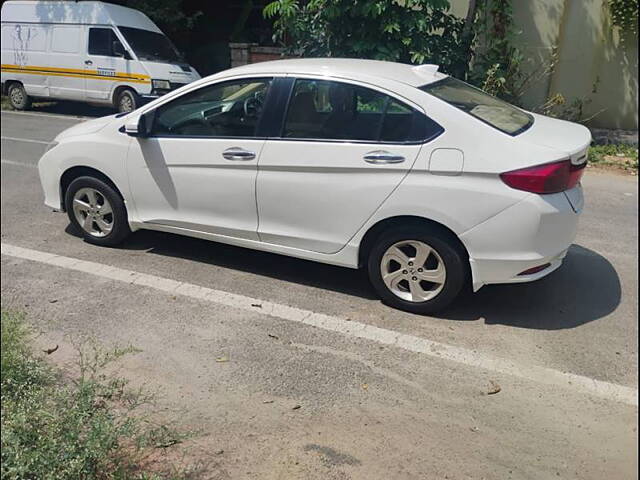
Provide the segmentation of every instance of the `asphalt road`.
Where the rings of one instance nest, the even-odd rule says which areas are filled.
[[[44,206],[35,164],[52,137],[81,119],[67,116],[2,112],[2,303],[25,309],[42,334],[39,341],[61,344],[53,359],[63,363],[73,360],[73,343],[90,335],[106,345],[131,344],[143,350],[122,360],[122,371],[135,384],[146,383],[159,391],[168,416],[200,432],[194,444],[200,458],[209,459],[211,478],[333,478],[337,479],[408,478],[637,478],[638,284],[638,181],[633,177],[589,171],[584,180],[586,204],[577,239],[561,269],[533,284],[486,287],[436,318],[395,311],[379,303],[361,272],[156,232],[137,232],[119,249],[105,249],[86,244],[73,233],[64,214],[54,214]],[[103,265],[160,278],[142,285],[115,279],[103,273]],[[8,251],[15,246],[70,258],[54,265]],[[171,295],[160,286],[169,279],[188,286]],[[630,391],[635,402],[624,401],[607,391]],[[79,272],[72,259],[93,262]],[[502,386],[499,394],[487,395],[493,381]],[[399,335],[422,347],[401,346]],[[345,322],[353,322],[364,333],[351,332]],[[190,294],[202,286],[206,294]],[[299,322],[295,312],[306,312]]]

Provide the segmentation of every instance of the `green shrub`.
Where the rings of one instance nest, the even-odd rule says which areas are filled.
[[[32,354],[28,340],[29,332],[21,315],[3,311],[1,323],[1,398],[2,403],[1,414],[1,479],[37,479],[42,480],[75,479],[141,479],[164,478],[140,469],[141,460],[150,448],[170,446],[180,441],[180,436],[165,427],[156,427],[140,415],[134,415],[134,410],[149,399],[139,392],[132,392],[125,388],[126,381],[99,373],[106,363],[130,350],[122,349],[104,354],[96,350],[93,354],[81,356],[79,380],[65,380],[41,359]]]
[[[592,146],[589,151],[589,163],[596,166],[603,166],[621,169],[637,173],[638,169],[638,148],[633,146],[622,144],[610,144],[608,145],[602,145]]]

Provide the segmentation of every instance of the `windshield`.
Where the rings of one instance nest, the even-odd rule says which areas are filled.
[[[528,129],[533,124],[533,117],[525,112],[510,104],[488,94],[466,83],[451,77],[448,77],[437,82],[420,87],[420,89],[460,109],[502,131],[511,135],[516,135]]]
[[[168,63],[183,63],[184,61],[179,52],[171,42],[164,34],[135,28],[118,26],[118,28],[136,54],[139,60]]]

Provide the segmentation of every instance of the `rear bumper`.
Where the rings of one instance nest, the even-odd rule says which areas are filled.
[[[518,283],[534,281],[547,275],[559,267],[576,235],[579,215],[582,208],[582,187],[577,187],[570,192],[547,195],[531,195],[459,236],[469,251],[474,292],[486,284],[507,283]],[[535,274],[520,275],[523,271],[546,264],[550,265]]]

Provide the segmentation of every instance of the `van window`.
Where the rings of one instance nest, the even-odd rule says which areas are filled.
[[[80,28],[75,26],[54,26],[52,30],[51,50],[54,52],[63,53],[78,53],[80,42]]]
[[[89,33],[88,52],[90,55],[115,56],[113,52],[113,42],[121,43],[113,30],[109,28],[90,28]]]
[[[2,25],[2,38],[1,40],[3,49],[13,49],[21,51],[38,52],[44,52],[46,49],[46,31],[43,27],[30,25]]]
[[[176,62],[183,63],[184,61],[176,48],[166,36],[160,33],[135,28],[118,26],[118,28],[123,35],[130,46],[133,49],[139,60],[158,62],[174,63]]]

